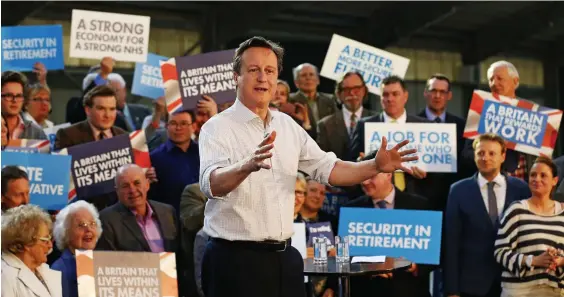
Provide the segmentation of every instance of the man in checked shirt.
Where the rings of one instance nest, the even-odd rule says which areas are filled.
[[[392,172],[398,169],[410,172],[400,163],[417,159],[414,150],[398,151],[409,142],[403,142],[390,149],[380,149],[374,159],[356,163],[340,161],[334,154],[323,152],[312,138],[286,114],[268,110],[269,103],[275,95],[278,77],[282,69],[283,48],[273,42],[260,37],[253,37],[240,44],[233,59],[233,77],[237,85],[237,98],[234,105],[210,119],[201,129],[199,141],[200,155],[200,186],[204,194],[209,198],[205,210],[204,230],[211,238],[206,247],[202,267],[202,287],[206,297],[240,296],[251,297],[305,297],[302,256],[289,244],[293,231],[294,191],[297,170],[301,170],[319,182],[336,186],[355,185],[381,172]],[[381,146],[386,147],[388,141],[384,138]]]

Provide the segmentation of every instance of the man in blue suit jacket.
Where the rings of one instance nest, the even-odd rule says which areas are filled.
[[[512,202],[530,197],[531,193],[527,184],[523,180],[501,174],[501,166],[505,159],[506,148],[503,138],[494,134],[485,134],[480,136],[473,142],[475,161],[479,172],[473,176],[459,181],[451,186],[445,217],[445,245],[443,266],[444,272],[444,290],[446,296],[477,297],[499,297],[501,293],[501,268],[494,259],[494,244],[499,226],[499,219],[507,208]]]

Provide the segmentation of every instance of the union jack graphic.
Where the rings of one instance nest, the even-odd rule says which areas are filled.
[[[9,141],[7,147],[33,148],[37,149],[39,153],[50,153],[50,141],[48,140],[25,139],[14,139]]]
[[[545,128],[544,136],[540,149],[536,147],[510,141],[506,141],[507,148],[533,155],[537,155],[552,156],[556,142],[561,121],[563,114],[561,110],[549,108],[523,99],[516,99],[503,96],[480,90],[474,90],[470,107],[468,113],[466,125],[463,136],[466,138],[473,139],[479,136],[478,128],[480,123],[480,119],[484,110],[485,101],[491,101],[536,112],[543,115],[547,116],[547,122]]]
[[[150,156],[148,147],[146,141],[145,130],[138,130],[130,133],[129,136],[133,153],[133,158],[135,163],[146,171],[151,167]],[[77,196],[76,188],[73,181],[72,175],[72,171],[70,168],[71,172],[71,176],[69,186],[68,201],[74,200]],[[66,148],[52,154],[68,155],[68,151]]]
[[[166,61],[160,61],[163,82],[163,86],[165,90],[165,94],[167,110],[169,114],[170,114],[182,108],[182,98],[180,92],[178,77],[176,66],[176,58],[171,58]]]

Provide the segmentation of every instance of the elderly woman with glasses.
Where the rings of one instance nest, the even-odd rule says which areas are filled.
[[[24,102],[24,110],[22,117],[26,120],[37,124],[42,128],[50,128],[54,126],[53,122],[49,121],[48,117],[51,111],[51,91],[47,85],[37,84],[28,86],[27,95]]]
[[[21,205],[5,212],[2,216],[1,246],[2,250],[1,296],[36,297],[62,297],[61,278],[61,273],[52,269],[46,264],[47,258],[53,247],[51,233],[52,224],[50,216],[36,205]]]
[[[54,229],[54,235],[57,248],[62,251],[61,257],[53,263],[52,268],[62,272],[62,285],[64,297],[79,297],[78,293],[75,252],[77,249],[84,250],[93,250],[102,232],[101,224],[97,210],[92,204],[81,200],[68,205],[57,214]]]

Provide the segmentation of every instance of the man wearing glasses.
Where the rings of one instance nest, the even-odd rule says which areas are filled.
[[[473,174],[475,170],[469,170],[467,167],[475,168],[475,165],[465,166],[464,160],[462,158],[462,153],[465,143],[463,136],[464,128],[466,123],[464,119],[457,116],[451,113],[447,112],[447,104],[452,98],[451,83],[448,77],[442,74],[433,74],[427,81],[426,87],[424,92],[424,96],[426,100],[426,108],[417,115],[436,123],[447,123],[456,125],[457,141],[457,147],[458,173],[456,178],[453,182],[469,176]],[[469,163],[473,163],[473,159],[469,159]],[[448,189],[447,187],[445,195],[448,195]],[[444,183],[449,185],[452,183]]]
[[[458,163],[457,167],[458,171],[456,174],[438,174],[439,179],[444,182],[437,183],[438,201],[436,202],[435,209],[445,211],[449,189],[451,184],[474,173],[473,171],[469,171],[468,166],[464,166],[461,152],[464,147],[465,141],[463,137],[463,133],[465,125],[465,120],[453,114],[447,112],[447,104],[452,98],[451,84],[449,78],[442,74],[433,74],[427,81],[424,93],[426,101],[426,107],[417,115],[436,123],[452,123],[456,124],[457,138],[457,156]],[[443,285],[439,282],[442,278],[442,271],[437,270],[434,279],[434,283],[433,287],[436,295],[440,291]]]
[[[10,139],[47,139],[47,137],[41,128],[37,125],[23,119],[20,114],[21,113],[24,101],[24,95],[27,85],[27,79],[22,73],[11,71],[2,72],[1,85],[1,112],[6,122],[8,129],[8,134]]]
[[[327,152],[334,152],[338,158],[345,160],[356,160],[356,156],[351,155],[349,149],[350,143],[357,121],[362,118],[374,115],[373,111],[363,108],[362,103],[367,94],[368,90],[361,74],[354,71],[345,73],[337,82],[335,89],[335,94],[341,107],[333,114],[324,118],[318,122],[317,129],[317,141],[321,149]]]
[[[166,127],[168,140],[150,153],[151,163],[155,169],[156,174],[158,181],[151,186],[150,197],[154,200],[168,204],[174,207],[177,213],[179,212],[180,197],[185,187],[190,184],[197,183],[199,178],[199,172],[200,164],[198,144],[192,138],[195,127],[193,113],[187,110],[182,110],[172,114],[169,118]]]

